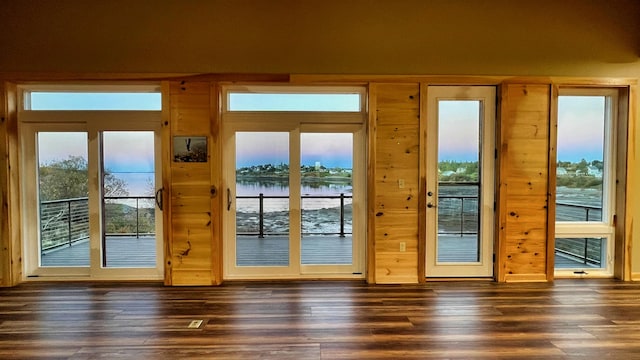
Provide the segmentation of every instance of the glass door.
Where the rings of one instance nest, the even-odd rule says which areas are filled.
[[[353,133],[319,133],[303,132],[301,136],[301,207],[302,215],[301,238],[301,264],[306,265],[352,265],[353,259]]]
[[[226,209],[224,216],[224,279],[315,278],[330,277],[362,278],[364,261],[365,227],[363,202],[365,189],[363,88],[351,88],[263,86],[231,86],[223,91],[223,172]]]
[[[38,239],[38,262],[41,267],[89,267],[90,263],[89,230],[89,211],[88,150],[87,131],[43,131],[36,134],[37,158],[37,180],[39,230]]]
[[[106,268],[155,267],[157,255],[156,226],[156,209],[155,197],[156,189],[154,131],[103,131],[101,135],[101,159],[102,231],[101,244],[102,252],[101,265]]]
[[[235,137],[236,149],[235,174],[235,265],[239,267],[290,267],[290,240],[291,232],[290,209],[289,132],[236,132]]]
[[[495,87],[439,87],[428,87],[427,152],[427,242],[426,277],[490,277],[493,273],[493,210],[494,198],[493,191],[494,151]]]
[[[25,241],[25,275],[31,278],[64,279],[97,279],[112,280],[121,279],[154,280],[163,279],[162,223],[155,219],[162,219],[161,210],[156,205],[154,197],[161,176],[158,164],[160,149],[159,118],[155,114],[70,112],[64,116],[74,121],[65,124],[30,121],[21,124],[21,136],[24,154],[21,165],[23,184],[23,230]],[[25,114],[27,120],[54,117],[48,112]]]

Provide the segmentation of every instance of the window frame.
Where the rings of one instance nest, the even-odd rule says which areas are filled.
[[[555,187],[553,191],[554,223],[553,246],[555,255],[555,241],[559,238],[601,238],[606,239],[606,256],[601,260],[605,263],[599,268],[580,267],[570,268],[556,268],[554,263],[554,274],[555,278],[572,277],[612,277],[614,273],[614,260],[617,204],[616,203],[616,185],[618,162],[618,128],[619,116],[618,109],[620,97],[619,90],[615,88],[589,88],[568,86],[559,88],[555,97],[556,109],[562,96],[601,96],[605,98],[605,108],[603,152],[602,197],[602,221],[559,221],[555,219],[557,211],[557,165],[558,161],[557,150],[554,161],[550,164],[554,169],[553,173],[555,177],[553,183]],[[557,149],[557,127],[559,119],[556,111],[555,118],[555,139],[556,143],[551,145]]]

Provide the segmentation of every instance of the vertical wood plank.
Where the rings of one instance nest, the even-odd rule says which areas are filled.
[[[628,88],[620,91],[618,108],[619,118],[617,137],[617,167],[616,208],[617,218],[615,240],[615,259],[614,276],[618,279],[627,281],[632,280],[640,280],[640,269],[637,263],[634,270],[633,259],[639,259],[633,256],[640,248],[636,245],[634,251],[633,239],[639,239],[634,234],[634,219],[638,213],[638,194],[637,185],[639,180],[638,175],[638,147],[637,142],[638,123],[638,110],[637,85],[633,85]]]
[[[22,282],[22,260],[20,220],[21,209],[20,200],[20,186],[18,153],[19,149],[17,109],[17,87],[15,83],[5,82],[3,86],[2,109],[0,129],[0,141],[4,149],[4,156],[0,165],[0,190],[2,194],[2,206],[0,224],[0,248],[2,252],[3,273],[2,280],[2,286],[12,286]]]
[[[374,168],[372,179],[375,187],[374,195],[368,199],[373,202],[373,215],[370,211],[370,221],[374,221],[374,230],[368,234],[374,240],[375,256],[375,283],[418,283],[418,241],[419,215],[418,204],[420,184],[419,172],[420,150],[420,84],[415,83],[401,84],[379,84],[375,86],[375,108],[370,107],[370,120],[374,125],[374,162],[371,163]],[[406,250],[400,251],[400,243],[404,243]]]
[[[375,283],[376,279],[376,246],[374,233],[376,233],[376,210],[375,201],[372,200],[376,198],[375,178],[376,180],[376,168],[374,165],[376,162],[376,136],[377,132],[376,121],[377,95],[377,84],[373,83],[369,85],[368,101],[369,107],[367,130],[368,137],[367,156],[367,226],[367,258],[366,262],[367,274],[367,282],[371,284]]]
[[[426,282],[426,244],[427,240],[426,223],[426,203],[427,205],[426,182],[427,173],[426,164],[427,128],[426,124],[427,118],[428,83],[421,83],[420,88],[419,136],[420,134],[419,145],[420,149],[418,171],[419,172],[418,211],[418,279],[420,283]]]
[[[498,281],[547,281],[549,277],[548,257],[549,245],[547,228],[548,222],[549,164],[550,155],[549,151],[550,85],[504,84],[502,88],[502,100],[500,106],[500,127],[499,134],[500,154],[498,184],[498,196],[499,236],[497,277]],[[521,134],[529,132],[533,127],[534,131],[528,136],[515,136],[512,134]]]
[[[548,188],[547,205],[556,204],[557,166],[557,140],[558,118],[558,87],[555,85],[551,87],[550,102],[549,137],[549,161]],[[547,260],[546,264],[547,270],[547,281],[553,281],[555,269],[555,234],[556,206],[547,206],[547,237],[548,241],[547,252]]]
[[[220,102],[220,86],[216,83],[210,83],[210,137],[210,177],[211,187],[210,191],[212,243],[211,249],[212,275],[213,283],[218,285],[222,283],[223,271],[222,219],[223,199],[223,191],[221,190],[222,178],[222,150]]]
[[[214,225],[213,199],[211,193],[211,181],[214,171],[212,163],[218,155],[214,150],[217,146],[217,140],[213,139],[211,110],[212,104],[211,84],[207,82],[174,81],[169,84],[170,130],[169,148],[173,149],[173,136],[203,136],[207,138],[208,162],[174,162],[172,149],[169,155],[169,204],[170,228],[169,247],[170,281],[171,285],[211,285],[219,282],[214,267],[213,258],[217,253],[216,244],[212,238],[218,226]]]
[[[171,100],[170,83],[162,80],[161,85],[162,102],[161,127],[162,185],[163,207],[163,223],[164,265],[164,283],[169,286],[172,285],[172,259],[173,257],[171,215],[172,202],[171,187],[171,170],[170,165],[172,161],[171,122]]]

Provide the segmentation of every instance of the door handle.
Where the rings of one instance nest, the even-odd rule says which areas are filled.
[[[230,188],[227,188],[227,210],[230,211],[232,203],[231,197],[231,193]]]
[[[163,188],[161,188],[157,190],[155,194],[155,202],[158,207],[162,212],[163,208]]]

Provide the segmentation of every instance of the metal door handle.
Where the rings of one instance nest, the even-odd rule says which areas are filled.
[[[232,203],[231,196],[231,192],[229,188],[227,188],[227,210],[230,211]]]
[[[155,194],[155,201],[158,207],[162,212],[163,208],[163,188],[161,188],[157,190]]]

